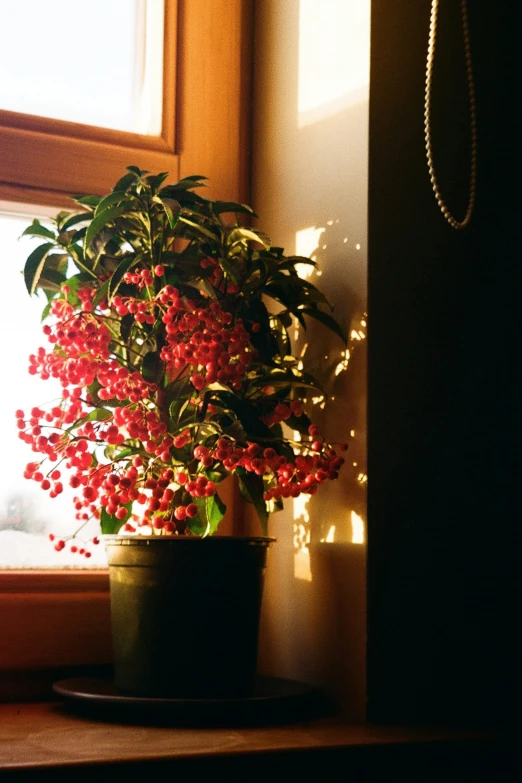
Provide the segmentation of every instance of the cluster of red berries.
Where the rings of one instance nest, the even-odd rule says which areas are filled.
[[[271,413],[263,418],[264,423],[269,427],[276,425],[288,420],[293,415],[300,417],[303,413],[303,405],[300,399],[287,402],[278,402]]]
[[[136,285],[140,290],[144,287],[152,287],[154,280],[150,269],[146,268],[142,268],[140,269],[136,269],[131,272],[126,272],[123,278],[126,283]],[[162,270],[161,274],[163,274]]]
[[[191,382],[197,391],[201,391],[206,385],[217,382],[238,389],[254,354],[249,334],[241,320],[233,321],[231,314],[224,310],[216,300],[206,308],[198,307],[194,302],[186,302],[181,298],[178,290],[170,286],[165,286],[159,300],[164,309],[162,320],[166,328],[166,345],[162,348],[161,359],[166,362],[168,374],[178,373],[187,367]]]
[[[146,382],[141,374],[135,370],[133,373],[113,359],[112,361],[100,363],[97,374],[97,379],[102,387],[98,392],[99,399],[103,400],[116,399],[120,401],[129,400],[132,404],[143,400],[150,399],[151,395],[156,389],[156,385]]]
[[[75,541],[75,539],[70,537],[62,538],[57,538],[54,533],[49,533],[49,541],[54,542],[54,547],[57,552],[59,552],[65,549],[67,541]],[[90,558],[92,555],[91,551],[84,546],[79,546],[73,543],[69,547],[69,551],[74,554],[78,552],[78,555]],[[100,539],[96,536],[91,539],[90,543],[97,545],[100,543]]]
[[[193,445],[193,432],[190,427],[169,434],[164,414],[157,405],[157,386],[111,356],[112,328],[106,300],[97,304],[101,313],[93,309],[94,285],[78,289],[79,311],[68,300],[69,286],[62,286],[63,297],[54,300],[50,308],[56,322],[43,328],[53,349],[48,353],[42,347],[30,359],[30,374],[58,378],[62,386],[61,402],[46,409],[34,407],[27,416],[20,410],[16,412],[19,437],[44,459],[27,464],[24,476],[35,481],[54,498],[63,491],[61,464],[70,472],[69,485],[77,491],[74,502],[79,531],[93,516],[99,520],[103,511],[121,522],[124,532],[134,532],[143,525],[168,534],[184,532],[191,519],[198,515],[201,502],[216,495],[216,484],[204,473],[224,467],[230,474],[240,468],[264,478],[265,500],[298,496],[303,492],[313,494],[322,481],[336,477],[343,458],[320,438],[317,428],[311,426],[308,440],[300,444],[300,453],[291,459],[257,443],[239,444],[231,437],[222,437],[208,446]],[[125,296],[114,296],[111,307],[120,318],[130,314],[138,324],[155,324],[160,317],[166,332],[160,355],[168,378],[187,375],[197,393],[215,382],[238,390],[256,353],[244,322],[228,313],[217,300],[202,305],[183,296],[177,288],[167,284],[147,301]],[[276,400],[263,420],[269,428],[303,413],[301,400]],[[153,270],[141,269],[126,273],[124,280],[142,289],[151,287],[166,271],[159,264]],[[220,290],[234,293],[234,283],[226,282],[218,262],[209,258],[200,262],[203,269],[211,269],[210,282]],[[173,449],[186,449],[187,463],[196,460],[191,469],[172,470]],[[59,538],[54,545],[59,552],[69,540],[70,549],[90,557],[88,548],[75,545],[77,532],[68,539]],[[113,401],[109,408],[96,412],[97,401]],[[202,405],[202,398],[197,394],[188,401],[196,409]],[[53,463],[47,475],[41,468],[46,459]],[[132,441],[126,453],[113,448]],[[217,411],[210,403],[204,408],[210,417]],[[251,323],[250,332],[259,331],[259,324]],[[268,397],[275,391],[267,386]]]
[[[59,452],[65,448],[67,438],[63,438],[63,429],[67,426],[82,418],[88,411],[76,395],[70,394],[68,390],[64,390],[63,399],[61,406],[54,406],[46,411],[36,407],[31,409],[30,415],[27,419],[22,410],[16,410],[17,425],[19,432],[19,438],[31,446],[34,452],[45,454],[52,461],[57,461]],[[47,435],[42,431],[45,430],[54,429],[54,431]]]
[[[71,305],[62,299],[52,301],[51,311],[57,320],[54,328],[47,324],[42,328],[51,345],[56,349],[49,353],[40,347],[36,354],[29,357],[29,373],[33,375],[39,374],[42,379],[53,377],[59,379],[63,387],[72,386],[88,386],[93,383],[100,368],[110,357],[109,345],[112,339],[109,330],[97,317],[86,312],[75,313]]]
[[[315,494],[320,483],[328,479],[337,479],[339,469],[344,462],[344,458],[339,456],[331,446],[324,445],[322,441],[315,440],[303,447],[315,453],[296,455],[293,461],[278,453],[271,447],[262,448],[258,443],[253,442],[244,447],[229,438],[219,438],[213,450],[203,446],[197,446],[194,450],[194,454],[203,469],[210,467],[220,461],[228,471],[232,472],[239,468],[263,477],[269,488],[264,497],[266,501],[276,498],[296,498],[302,493]],[[309,432],[311,437],[319,438],[317,427],[311,425]],[[346,450],[347,445],[343,442],[340,446],[341,451]]]

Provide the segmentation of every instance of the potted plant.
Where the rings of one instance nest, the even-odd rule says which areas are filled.
[[[322,293],[297,273],[297,264],[315,264],[310,259],[286,255],[262,233],[243,224],[256,216],[248,206],[206,199],[197,193],[206,178],[194,176],[166,185],[167,174],[152,175],[131,165],[107,197],[78,197],[79,212],[59,212],[51,229],[36,220],[23,233],[44,239],[28,257],[23,274],[30,295],[42,288],[46,295],[43,330],[49,344],[30,357],[30,373],[61,380],[61,399],[26,412],[17,411],[19,434],[38,456],[27,465],[24,475],[54,497],[63,491],[64,469],[73,488],[76,522],[70,537],[53,541],[56,549],[72,548],[89,556],[89,546],[80,540],[82,528],[94,517],[106,539],[111,576],[111,600],[117,686],[124,692],[142,695],[209,696],[250,695],[253,686],[263,569],[266,555],[269,513],[282,507],[284,499],[315,492],[323,481],[337,478],[345,445],[326,442],[308,416],[305,400],[319,384],[292,352],[289,330],[295,318],[305,329],[307,318],[314,318],[345,339]],[[225,511],[219,484],[234,479],[244,500],[255,505],[262,535],[247,540],[216,535]]]

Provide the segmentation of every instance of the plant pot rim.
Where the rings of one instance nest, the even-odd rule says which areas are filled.
[[[147,545],[158,542],[167,543],[175,542],[179,543],[196,542],[214,542],[219,543],[227,541],[234,542],[242,542],[251,545],[262,545],[267,546],[271,543],[276,542],[277,538],[266,536],[219,536],[219,535],[203,537],[193,536],[148,536],[117,534],[103,534],[102,538],[106,543],[121,545]]]

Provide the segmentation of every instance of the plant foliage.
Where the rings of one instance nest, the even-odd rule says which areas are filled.
[[[49,345],[30,358],[31,373],[60,378],[64,395],[55,405],[17,413],[21,436],[42,458],[28,464],[25,475],[54,495],[62,491],[61,470],[65,466],[78,493],[75,501],[79,528],[94,514],[104,532],[152,530],[161,535],[214,534],[225,511],[218,487],[226,477],[235,476],[244,499],[255,506],[265,534],[269,512],[281,506],[282,499],[314,492],[323,480],[335,478],[342,460],[333,445],[325,442],[304,411],[303,398],[320,385],[292,352],[291,329],[295,318],[304,329],[311,316],[345,340],[326,298],[313,284],[298,275],[297,264],[315,264],[309,259],[286,255],[261,232],[242,224],[256,216],[248,205],[206,199],[196,192],[206,184],[203,176],[187,177],[174,184],[166,184],[167,174],[152,175],[131,165],[109,195],[77,197],[79,212],[57,214],[52,231],[35,220],[23,233],[44,240],[27,258],[23,276],[29,295],[42,288],[48,300],[43,314]],[[298,443],[283,433],[285,421],[302,434]]]

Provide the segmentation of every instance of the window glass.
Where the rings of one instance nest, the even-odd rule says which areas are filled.
[[[28,445],[19,439],[15,415],[16,409],[29,410],[35,406],[49,403],[60,394],[60,383],[52,378],[44,381],[28,373],[29,355],[48,345],[41,330],[41,314],[45,301],[43,294],[29,298],[21,271],[33,245],[42,241],[20,236],[30,222],[28,218],[0,213],[0,247],[2,251],[2,302],[0,308],[0,333],[2,337],[2,377],[0,415],[1,446],[0,451],[0,567],[45,567],[68,566],[86,567],[106,564],[103,544],[93,545],[91,540],[97,531],[97,526],[86,526],[81,533],[78,548],[86,547],[91,553],[90,558],[69,551],[69,546],[60,552],[56,552],[48,534],[69,535],[73,527],[70,522],[75,514],[72,499],[75,492],[68,486],[67,476],[63,470],[63,493],[52,499],[36,482],[23,478],[24,466],[36,457]]]
[[[18,0],[0,3],[0,28],[2,32],[2,45],[0,49],[0,109],[101,127],[157,136],[161,133],[161,120],[163,53],[163,0],[89,0],[88,4],[63,0]]]

